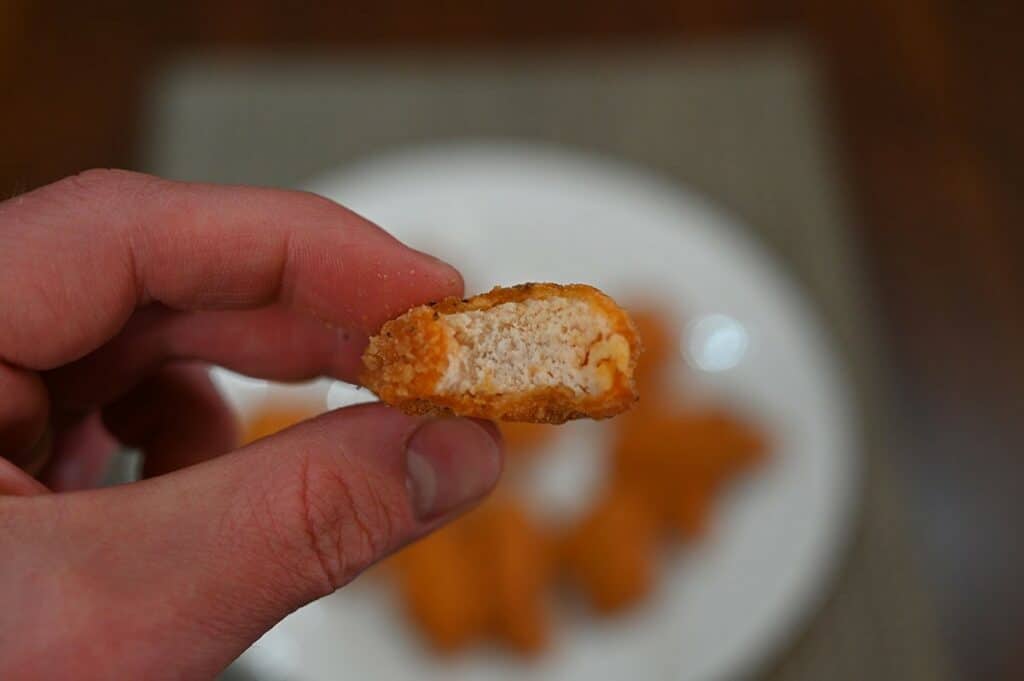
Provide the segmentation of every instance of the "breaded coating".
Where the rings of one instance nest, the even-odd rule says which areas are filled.
[[[460,521],[435,533],[405,549],[392,559],[402,599],[409,616],[431,645],[440,652],[452,652],[466,646],[481,637],[486,632],[489,620],[488,590],[478,562],[465,548],[464,529]]]
[[[414,414],[452,414],[497,420],[558,424],[574,418],[606,418],[625,411],[638,398],[633,374],[642,344],[628,314],[600,291],[588,285],[525,284],[508,288],[501,288],[464,300],[450,298],[430,306],[419,306],[386,323],[371,341],[362,359],[366,368],[361,381],[385,402]]]
[[[724,484],[763,460],[767,451],[767,443],[761,434],[729,413],[714,409],[698,411],[674,407],[670,404],[645,403],[643,408],[632,412],[620,422],[612,458],[613,476],[618,485],[642,491],[645,501],[654,509],[664,529],[678,534],[682,539],[696,539],[705,533],[714,500]]]
[[[546,594],[552,579],[552,566],[547,548],[548,538],[521,502],[509,495],[497,495],[494,499],[489,500],[469,519],[479,553],[479,560],[488,577],[489,593],[492,605],[492,626],[495,633],[505,644],[520,653],[529,654],[539,652],[548,646],[550,635],[550,617]]]
[[[584,518],[563,537],[560,549],[561,563],[566,574],[596,610],[603,613],[613,613],[630,607],[648,595],[654,586],[657,554],[657,539],[656,522],[642,495],[621,488],[608,490]]]
[[[546,648],[550,637],[550,620],[547,598],[553,571],[547,549],[548,541],[541,529],[514,497],[499,494],[451,525],[405,549],[391,560],[405,606],[413,621],[433,647],[442,652],[451,652],[482,638],[493,639],[522,654],[534,654]]]

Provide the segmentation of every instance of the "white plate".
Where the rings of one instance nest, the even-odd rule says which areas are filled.
[[[426,652],[385,589],[365,579],[288,617],[242,656],[242,663],[266,678],[276,676],[301,681],[347,679],[646,679],[711,680],[744,676],[792,639],[822,597],[850,529],[859,469],[850,396],[825,334],[804,298],[765,251],[697,197],[636,170],[603,160],[535,146],[473,143],[429,147],[379,158],[313,183],[309,188],[351,207],[413,245],[459,265],[470,292],[525,281],[588,282],[622,300],[655,291],[688,326],[682,350],[695,368],[684,378],[690,386],[739,408],[762,424],[775,440],[774,459],[718,505],[710,539],[669,560],[656,595],[648,605],[621,619],[597,620],[575,611],[561,612],[554,652],[530,664],[485,648],[446,662]],[[587,492],[580,475],[594,477],[601,426],[576,423],[562,438],[537,491],[550,508],[572,509]]]

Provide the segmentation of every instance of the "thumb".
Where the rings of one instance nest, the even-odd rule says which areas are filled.
[[[452,518],[491,490],[501,471],[501,440],[493,425],[464,419],[413,418],[381,405],[364,405],[330,413],[217,459],[147,481],[104,490],[16,499],[37,519],[21,547],[41,545],[49,555],[35,556],[38,564],[54,566],[52,587],[63,595],[60,621],[69,625],[49,632],[73,640],[51,641],[63,654],[53,657],[75,661],[74,644],[102,636],[104,641],[130,639],[108,663],[124,678],[155,678],[169,673],[176,678],[212,677],[276,622],[295,609],[342,586],[374,562]]]

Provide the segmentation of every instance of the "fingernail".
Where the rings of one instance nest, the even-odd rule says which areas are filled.
[[[422,520],[434,518],[480,498],[492,489],[500,476],[502,465],[501,447],[497,438],[484,426],[468,419],[446,418],[426,422],[416,430],[408,442],[406,455],[407,485],[416,514]]]

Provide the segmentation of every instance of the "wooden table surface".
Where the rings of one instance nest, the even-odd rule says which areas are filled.
[[[897,466],[906,483],[923,568],[937,597],[948,647],[965,678],[1024,679],[1024,538],[1016,526],[1024,519],[1024,190],[1024,93],[1024,2],[999,2],[728,0],[632,0],[627,9],[606,0],[534,3],[523,0],[349,3],[300,5],[279,0],[188,0],[172,3],[0,0],[0,78],[5,92],[0,113],[0,195],[12,195],[90,166],[132,167],[138,159],[143,89],[164,59],[183,50],[306,48],[335,51],[371,47],[459,48],[502,45],[682,44],[782,30],[802,34],[820,56],[862,249],[885,339],[883,360],[896,390],[894,416],[901,439]]]

